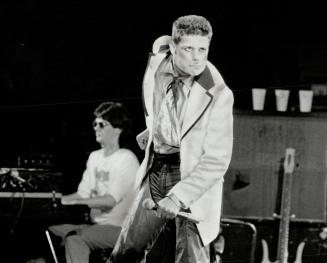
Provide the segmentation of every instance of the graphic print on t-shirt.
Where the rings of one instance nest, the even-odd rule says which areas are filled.
[[[96,179],[101,182],[109,181],[109,173],[110,175],[109,171],[101,170],[96,170]]]

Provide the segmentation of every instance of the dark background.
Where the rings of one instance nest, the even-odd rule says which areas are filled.
[[[75,191],[85,166],[85,162],[89,152],[97,148],[91,124],[95,107],[101,102],[111,100],[123,102],[128,108],[134,121],[135,135],[144,129],[141,95],[141,84],[149,52],[155,39],[163,34],[170,34],[173,21],[181,15],[198,14],[208,18],[214,30],[209,57],[219,70],[235,96],[235,109],[251,110],[251,88],[268,88],[266,110],[274,114],[273,88],[291,88],[290,104],[298,104],[295,94],[297,90],[308,88],[314,83],[327,83],[327,62],[326,19],[325,9],[313,1],[303,3],[279,0],[271,1],[139,1],[133,4],[123,1],[29,0],[15,1],[3,0],[0,5],[0,167],[44,167],[61,172],[64,177],[60,192],[65,193]],[[16,262],[13,257],[30,258],[38,256],[39,251],[50,254],[43,232],[50,219],[64,218],[52,204],[37,204],[27,199],[21,216],[18,212],[20,204],[6,201],[9,206],[7,210],[3,209],[10,217],[6,223],[1,223],[3,236],[1,244],[9,258],[8,262]],[[130,146],[141,160],[142,153],[133,142]],[[39,215],[28,207],[28,201],[33,208],[39,208]],[[33,237],[38,240],[38,245],[33,244]],[[41,211],[47,219],[42,220]],[[30,227],[31,220],[36,226]]]
[[[109,100],[121,101],[129,108],[135,124],[135,133],[140,132],[144,127],[141,97],[141,85],[148,54],[155,39],[164,34],[170,34],[172,22],[179,16],[189,14],[198,14],[207,17],[211,23],[214,31],[209,58],[217,66],[229,87],[235,92],[235,108],[247,109],[251,107],[250,89],[255,87],[264,88],[287,87],[294,91],[300,88],[307,88],[313,83],[327,83],[327,53],[324,9],[314,3],[293,3],[285,1],[272,1],[239,3],[235,1],[201,1],[161,2],[155,1],[138,3],[99,1],[68,1],[31,0],[27,1],[2,1],[0,5],[0,125],[0,167],[13,167],[19,165],[31,166],[31,160],[41,158],[49,159],[56,169],[64,172],[72,183],[78,180],[83,170],[88,153],[99,146],[95,143],[91,122],[93,118],[92,112],[99,103]],[[141,159],[142,154],[134,144],[130,146]],[[268,91],[267,97],[272,96]]]

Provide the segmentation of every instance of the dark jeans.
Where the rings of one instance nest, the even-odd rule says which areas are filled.
[[[144,199],[152,198],[156,202],[160,201],[175,184],[180,181],[179,158],[178,154],[165,155],[159,154],[155,154],[146,179],[141,188],[136,201],[131,209],[127,224],[122,227],[121,233],[116,244],[109,262],[115,263],[144,262],[146,258],[148,262],[163,262],[194,263],[201,262],[205,263],[209,262],[209,247],[203,246],[195,224],[187,220],[177,217],[173,220],[167,220],[156,216],[154,211],[144,209],[142,205]]]

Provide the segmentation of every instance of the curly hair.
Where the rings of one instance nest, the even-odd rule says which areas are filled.
[[[213,33],[212,28],[209,21],[205,18],[201,16],[193,15],[187,15],[189,16],[184,16],[180,17],[173,23],[172,34],[172,38],[175,44],[177,44],[181,41],[181,37],[185,35],[197,35],[206,36],[211,40]]]

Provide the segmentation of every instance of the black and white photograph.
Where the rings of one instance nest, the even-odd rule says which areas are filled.
[[[327,41],[325,8],[317,2],[273,1],[139,1],[135,2],[20,0],[0,2],[0,262],[7,263],[311,263],[327,263]]]

